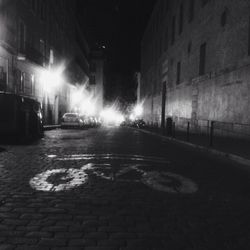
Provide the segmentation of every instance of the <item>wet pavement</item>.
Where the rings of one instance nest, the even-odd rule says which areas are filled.
[[[42,140],[31,145],[21,146],[2,146],[7,149],[0,153],[0,249],[105,249],[109,250],[138,249],[250,249],[250,178],[249,173],[238,165],[197,152],[170,142],[164,142],[153,136],[128,128],[115,128],[114,127],[84,130],[59,130],[46,131],[45,136]]]

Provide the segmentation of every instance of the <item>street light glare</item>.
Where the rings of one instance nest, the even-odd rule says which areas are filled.
[[[101,113],[101,117],[102,117],[104,123],[109,125],[110,124],[115,125],[119,125],[125,120],[123,115],[118,111],[117,111],[113,108],[112,107],[104,109]]]
[[[58,86],[61,81],[61,77],[56,73],[52,73],[52,72],[47,71],[45,72],[44,72],[42,76],[42,80],[45,85],[48,85],[46,84],[51,85]]]
[[[141,104],[139,104],[134,107],[134,112],[133,112],[135,116],[141,116],[143,112],[143,108]]]
[[[82,93],[78,91],[74,91],[72,94],[72,102],[73,106],[74,106],[81,102],[83,98]]]
[[[96,103],[95,99],[90,96],[89,97],[82,101],[80,108],[81,113],[87,115],[87,116],[91,116],[96,114]]]
[[[42,84],[45,91],[50,92],[54,89],[58,87],[62,84],[63,80],[62,74],[63,70],[63,68],[61,67],[56,70],[52,71],[53,70],[45,70],[42,72],[41,79],[40,79]]]
[[[98,96],[96,96],[93,89],[89,89],[87,84],[82,85],[84,86],[77,86],[71,89],[71,109],[77,110],[81,115],[92,116],[96,115],[98,114],[100,110],[98,110],[97,105],[98,100]]]

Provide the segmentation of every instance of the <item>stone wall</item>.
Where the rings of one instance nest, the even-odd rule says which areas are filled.
[[[159,0],[156,5],[143,37],[141,51],[142,78],[141,89],[142,97],[153,100],[153,109],[149,104],[145,105],[144,119],[153,121],[161,108],[162,84],[165,80],[167,84],[166,103],[166,116],[181,117],[194,120],[213,120],[222,122],[250,124],[250,111],[249,107],[250,91],[250,56],[249,51],[250,21],[250,1],[242,0],[210,0],[202,7],[202,1],[195,0],[194,16],[193,20],[189,22],[189,1],[169,1],[169,6],[165,6],[167,1]],[[206,43],[205,66],[203,74],[199,73],[200,55],[200,46]],[[179,16],[181,3],[183,6],[183,30],[179,33]],[[175,39],[172,43],[172,22],[175,15]],[[180,62],[180,82],[177,81],[177,66]],[[158,72],[162,72],[160,78]]]

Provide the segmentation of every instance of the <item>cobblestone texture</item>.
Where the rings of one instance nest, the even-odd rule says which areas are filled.
[[[92,129],[84,131],[58,130],[46,132],[44,139],[34,145],[24,146],[4,146],[7,150],[0,153],[0,249],[47,249],[123,250],[193,249],[250,249],[250,220],[249,173],[228,162],[224,162],[188,150],[170,143],[164,143],[153,137],[126,128],[120,129]],[[120,182],[104,180],[96,177],[91,177],[87,183],[69,191],[55,193],[36,191],[30,187],[29,180],[37,174],[50,169],[75,167],[80,168],[85,161],[57,161],[46,156],[50,154],[60,155],[101,153],[132,154],[164,157],[171,161],[171,165],[166,167],[166,171],[170,171],[189,177],[199,185],[199,191],[193,195],[170,194],[153,190],[141,183],[133,182]]]

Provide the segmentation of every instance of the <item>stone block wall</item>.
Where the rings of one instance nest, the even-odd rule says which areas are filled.
[[[196,120],[214,120],[219,122],[243,124],[250,124],[250,112],[249,108],[250,88],[250,2],[245,0],[210,0],[206,1],[200,0],[194,0],[194,18],[189,22],[189,15],[190,1],[179,0],[175,1],[159,0],[155,7],[142,40],[141,53],[141,69],[142,79],[141,88],[142,98],[150,99],[144,103],[153,102],[153,108],[149,104],[145,105],[144,119],[153,120],[160,113],[161,107],[162,85],[165,80],[167,85],[166,96],[166,117],[170,116]],[[200,49],[205,43],[204,72],[200,71],[201,54]],[[180,7],[182,3],[183,9],[183,27],[180,33]],[[179,82],[177,74],[177,66],[179,62],[180,67]],[[173,26],[175,35],[174,42],[172,38]],[[172,25],[174,19],[176,26]],[[161,77],[157,77],[161,71]]]

